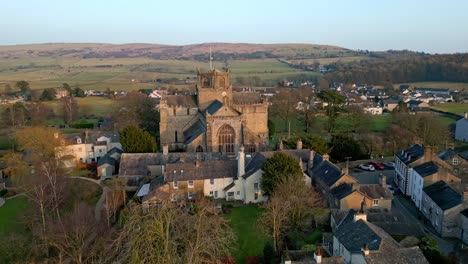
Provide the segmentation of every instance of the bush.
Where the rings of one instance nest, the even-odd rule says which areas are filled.
[[[82,122],[78,123],[74,123],[69,126],[72,128],[76,128],[80,129],[78,128],[84,129],[88,128],[89,129],[93,129],[94,127],[94,123]]]
[[[274,263],[275,257],[275,251],[273,247],[270,242],[267,242],[264,247],[263,252],[263,263],[266,264],[270,264]]]
[[[4,197],[8,192],[8,190],[7,189],[3,189],[1,190],[0,191],[0,197]]]

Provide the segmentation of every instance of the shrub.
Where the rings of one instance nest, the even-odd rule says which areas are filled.
[[[7,189],[4,189],[0,190],[0,197],[1,197],[5,196],[8,192],[8,190]]]

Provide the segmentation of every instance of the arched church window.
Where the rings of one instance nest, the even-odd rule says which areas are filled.
[[[211,87],[211,82],[209,78],[204,78],[202,83],[203,85],[203,87]]]
[[[251,143],[247,145],[246,148],[246,152],[252,153],[256,152],[256,145],[253,143]]]
[[[204,150],[202,146],[200,145],[196,147],[196,152],[203,152]]]
[[[178,140],[178,134],[176,130],[175,132],[175,141],[177,144]]]
[[[225,124],[219,129],[218,134],[219,152],[233,153],[234,152],[234,148],[235,136],[234,129],[230,126]]]

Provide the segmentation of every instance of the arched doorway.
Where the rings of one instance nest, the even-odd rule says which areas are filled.
[[[218,134],[219,152],[233,153],[234,152],[234,148],[235,136],[234,129],[230,126],[225,124],[219,129]]]

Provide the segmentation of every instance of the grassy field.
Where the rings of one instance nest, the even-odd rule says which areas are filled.
[[[112,90],[131,90],[155,87],[154,80],[159,79],[167,80],[172,78],[183,79],[196,77],[196,69],[207,70],[209,66],[207,62],[188,60],[159,60],[148,58],[107,58],[103,59],[93,58],[82,59],[77,57],[60,59],[42,57],[38,58],[26,58],[4,59],[0,62],[0,90],[6,84],[14,85],[16,81],[25,80],[29,82],[32,89],[40,89],[61,87],[62,83],[68,83],[73,87],[78,86],[85,89],[104,90],[108,88]],[[238,77],[258,77],[262,80],[271,83],[287,78],[293,78],[300,75],[309,78],[314,78],[320,74],[301,70],[290,67],[286,64],[280,62],[276,59],[254,59],[250,60],[230,60],[227,66],[225,62],[214,62],[214,66],[218,68],[229,66],[232,76],[232,82]]]
[[[229,221],[237,237],[237,247],[233,254],[237,261],[236,263],[246,263],[247,256],[263,256],[263,249],[265,244],[269,239],[260,234],[257,225],[257,221],[262,211],[258,206],[252,205],[242,207],[232,208],[230,213],[225,216]]]
[[[23,211],[29,208],[29,205],[25,196],[19,196],[14,198],[7,200],[5,204],[0,208],[0,237],[3,232],[3,234],[12,232],[17,233],[23,233],[26,229],[25,225],[21,221],[20,217]]]
[[[412,85],[410,86],[429,88],[447,88],[455,90],[459,90],[468,89],[468,83],[450,82],[412,82],[408,83],[405,83],[393,85],[396,87],[394,88],[399,88],[400,85],[405,84]]]
[[[447,103],[445,104],[439,104],[435,106],[431,107],[434,109],[457,114],[461,115],[465,112],[468,112],[468,104],[467,104]]]
[[[114,110],[113,108],[115,101],[110,99],[106,97],[97,97],[93,96],[91,97],[75,98],[79,106],[79,110],[81,114],[93,114],[96,116],[109,117]],[[61,113],[60,105],[60,101],[51,101],[49,102],[45,102],[48,106],[52,108],[57,115]]]

